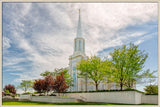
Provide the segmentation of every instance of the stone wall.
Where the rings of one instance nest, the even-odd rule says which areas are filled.
[[[32,96],[30,100],[33,101],[38,102],[42,102],[55,103],[60,103],[73,102],[77,102],[79,101],[73,98],[62,97],[56,96]]]
[[[61,93],[61,96],[30,96],[32,97],[21,96],[21,99],[27,98],[32,101],[43,102],[53,103],[76,102],[80,101],[91,102],[103,102],[107,103],[130,104],[158,104],[158,95],[145,95],[142,93],[135,91],[115,91],[111,92],[98,92],[82,93]]]
[[[80,99],[87,102],[98,102],[113,103],[131,104],[143,104],[141,103],[150,104],[158,104],[158,95],[153,96],[145,95],[136,91],[119,91],[115,92],[101,92],[85,93],[65,93],[65,96],[68,96],[73,98]]]
[[[66,93],[65,95],[73,98],[80,99],[87,102],[101,102],[112,103],[116,103],[131,104],[141,104],[141,93],[139,93],[135,91],[120,91],[122,92],[116,91],[118,92],[101,92],[85,93]]]
[[[142,104],[158,104],[158,95],[142,95],[141,99],[142,97]]]
[[[9,96],[3,96],[2,99],[2,101],[18,101],[20,99],[16,98]]]
[[[29,101],[31,99],[32,95],[30,94],[26,94],[28,95],[20,95],[19,100],[20,101]]]

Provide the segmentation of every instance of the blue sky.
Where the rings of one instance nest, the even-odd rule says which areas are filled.
[[[16,86],[23,80],[30,80],[40,78],[40,73],[44,72],[45,70],[54,71],[55,68],[67,67],[69,62],[68,58],[73,52],[73,42],[76,35],[78,20],[78,9],[81,8],[82,30],[82,34],[85,39],[86,45],[86,55],[89,56],[95,54],[102,57],[108,56],[111,51],[112,53],[114,48],[118,48],[125,44],[127,45],[131,42],[139,46],[139,50],[144,50],[150,55],[146,61],[145,65],[144,70],[149,69],[152,71],[154,70],[158,70],[158,8],[156,3],[3,3],[3,60],[3,87],[7,84],[12,84]],[[137,89],[142,90],[146,84],[141,84],[139,87],[137,84]]]

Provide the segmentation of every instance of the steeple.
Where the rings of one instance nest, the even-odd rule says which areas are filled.
[[[81,24],[81,23],[80,10],[79,8],[79,18],[77,30],[77,37],[82,37]]]
[[[74,40],[74,54],[78,54],[83,53],[84,55],[85,51],[85,42],[84,38],[82,38],[81,24],[80,12],[80,8],[79,11],[79,17],[77,31],[77,35],[75,39]]]
[[[87,56],[85,54],[85,40],[86,39],[82,38],[82,36],[81,21],[80,10],[79,8],[79,17],[78,21],[77,32],[76,36],[74,40],[74,44],[73,49],[74,47],[73,56],[72,54],[69,58],[69,74],[72,75],[73,79],[73,86],[70,87],[70,91],[81,91],[86,90],[83,88],[87,87],[87,84],[83,82],[86,81],[82,79],[84,78],[78,78],[78,73],[80,72],[76,70],[76,67],[79,61],[85,59],[87,59]]]

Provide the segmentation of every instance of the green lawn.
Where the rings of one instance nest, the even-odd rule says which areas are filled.
[[[104,103],[93,103],[89,102],[91,103],[87,102],[77,103],[73,102],[69,103],[48,103],[38,102],[24,101],[4,101],[3,100],[2,105],[131,105],[129,104],[118,104]],[[151,104],[147,104],[145,105],[150,105]],[[146,104],[142,104],[144,105]]]

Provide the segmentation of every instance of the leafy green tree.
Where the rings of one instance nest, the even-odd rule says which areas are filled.
[[[80,73],[78,75],[81,77],[86,77],[93,80],[97,91],[98,89],[98,85],[106,78],[104,78],[107,73],[109,76],[110,72],[110,61],[106,60],[107,61],[102,61],[100,57],[95,56],[91,56],[91,57],[85,60],[83,60],[79,61],[79,65],[78,63],[76,69],[80,71]]]
[[[146,70],[137,77],[137,83],[140,84],[150,84],[150,85],[156,81],[157,78],[158,80],[157,74],[158,76],[158,70],[152,71],[151,73],[150,69],[148,69]],[[156,74],[155,75],[155,73],[156,73]]]
[[[32,88],[33,82],[30,80],[22,80],[22,82],[20,84],[17,88],[18,88],[22,89],[25,93],[29,90],[28,89]]]
[[[54,72],[44,71],[46,72],[39,74],[44,77],[45,77],[49,75],[54,76],[55,76],[55,73]]]
[[[116,82],[119,83],[121,91],[123,88],[123,86],[125,86],[129,88],[131,88],[136,81],[136,79],[142,77],[138,74],[141,72],[142,72],[142,68],[144,67],[144,63],[146,60],[148,56],[145,52],[138,49],[138,46],[131,43],[130,44],[128,48],[126,45],[124,45],[120,48],[116,49],[114,49],[114,52],[110,54],[112,58],[112,62],[114,63],[114,70],[113,75],[115,79]]]
[[[158,94],[158,85],[148,85],[150,86],[146,86],[144,89],[146,94]]]

